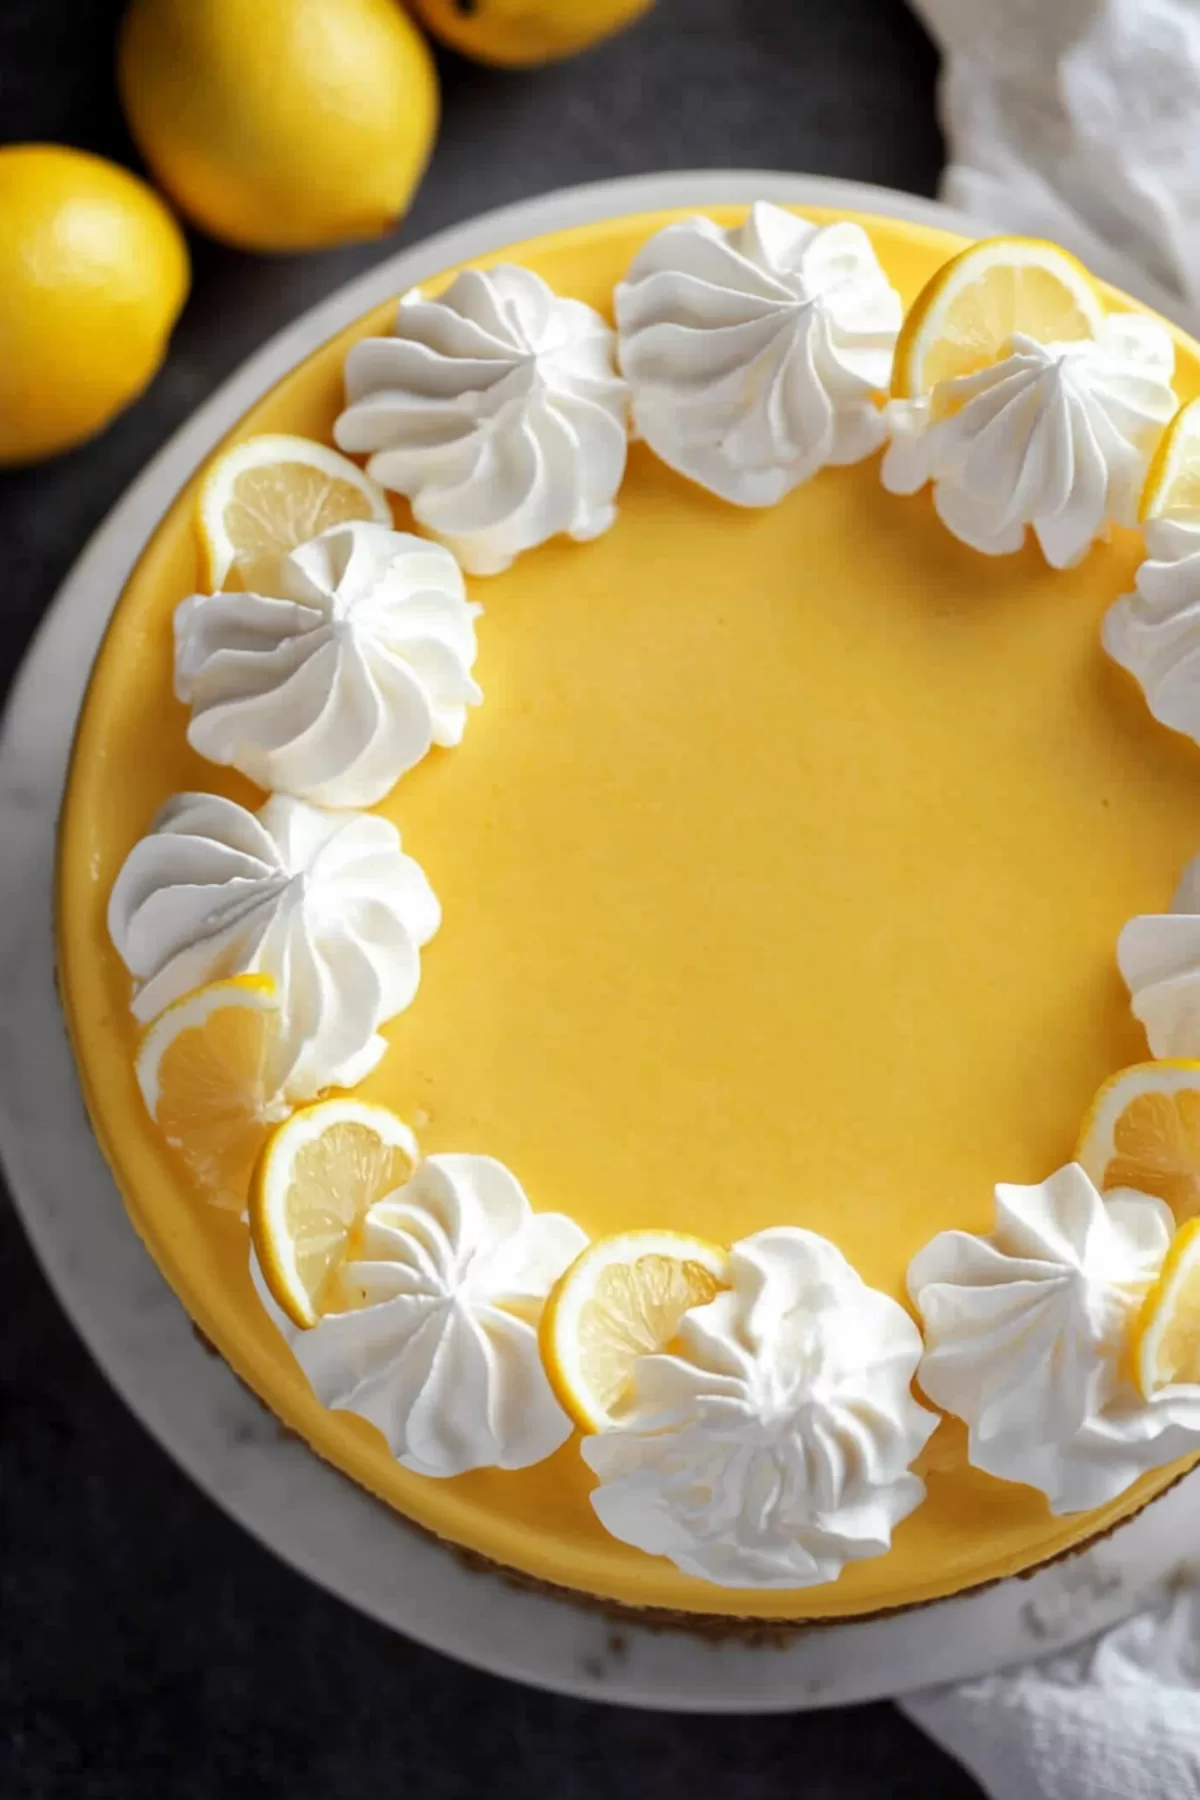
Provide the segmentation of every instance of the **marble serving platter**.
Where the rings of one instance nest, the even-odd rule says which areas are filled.
[[[101,1368],[141,1422],[211,1498],[290,1565],[387,1626],[486,1670],[564,1693],[643,1707],[748,1713],[808,1708],[873,1699],[989,1670],[1073,1643],[1130,1612],[1181,1573],[1181,1546],[1200,1545],[1193,1526],[1200,1476],[1193,1476],[1133,1523],[1093,1549],[1029,1579],[892,1618],[799,1633],[784,1646],[708,1642],[685,1633],[624,1625],[468,1569],[291,1440],[195,1338],[187,1318],[139,1243],[87,1124],[53,989],[51,890],[55,827],[75,718],[98,642],[128,574],[166,506],[216,442],[254,401],[309,352],[360,314],[441,269],[527,237],[621,213],[762,199],[888,213],[972,232],[979,227],[938,205],[878,188],[776,173],[702,172],[637,178],[577,188],[487,214],[385,260],[273,339],[215,394],[149,465],[84,551],[47,615],[12,694],[0,743],[0,1064],[0,1151],[17,1206],[49,1282]]]

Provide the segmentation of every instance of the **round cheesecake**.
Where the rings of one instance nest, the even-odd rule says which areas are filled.
[[[1035,1184],[1072,1160],[1082,1118],[1102,1081],[1147,1054],[1113,951],[1126,920],[1162,911],[1200,840],[1200,750],[1154,722],[1137,687],[1101,648],[1101,619],[1132,584],[1144,551],[1140,533],[1119,527],[1073,569],[1050,568],[1037,547],[986,558],[946,530],[928,497],[886,492],[877,455],[821,471],[768,507],[733,506],[633,441],[612,527],[585,544],[555,536],[466,587],[482,608],[474,674],[486,698],[454,749],[434,749],[372,810],[395,824],[440,901],[442,926],[422,951],[419,993],[385,1031],[387,1053],[354,1091],[408,1121],[425,1156],[487,1155],[514,1171],[535,1210],[566,1214],[591,1239],[642,1227],[690,1233],[724,1246],[785,1224],[828,1239],[867,1285],[911,1312],[908,1266],[939,1232],[989,1233],[996,1183]],[[1172,1483],[1187,1461],[1153,1469],[1105,1504],[1056,1516],[1042,1491],[971,1464],[964,1426],[947,1416],[914,1463],[925,1497],[897,1524],[888,1549],[810,1587],[719,1585],[616,1538],[599,1521],[577,1435],[535,1466],[433,1478],[402,1467],[371,1423],[319,1402],[253,1284],[245,1220],[199,1202],[142,1102],[130,978],[105,921],[122,863],[172,795],[201,790],[258,809],[263,791],[193,751],[171,680],[175,607],[203,585],[192,484],[160,523],[112,617],[80,721],[62,820],[57,905],[62,996],[91,1119],[139,1235],[198,1327],[265,1404],[319,1454],[409,1520],[488,1560],[593,1601],[731,1618],[834,1619],[924,1602],[1031,1569],[1110,1529]],[[474,266],[517,264],[611,319],[613,289],[671,214],[602,222],[512,247]],[[332,442],[350,346],[392,328],[390,304],[327,344],[245,416],[231,441],[276,431]],[[858,220],[905,306],[963,243],[947,233],[874,216]],[[1181,402],[1200,393],[1200,349],[1176,332],[1174,386]],[[394,499],[396,529],[414,529],[407,503]]]

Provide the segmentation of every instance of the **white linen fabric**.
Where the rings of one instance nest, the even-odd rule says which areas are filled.
[[[1194,329],[1200,328],[1200,9],[1190,0],[910,0],[944,53],[940,100],[949,153],[940,197],[998,232],[1047,237],[1076,252],[1093,271]]]
[[[1045,1661],[910,1697],[901,1703],[904,1712],[969,1770],[992,1800],[1193,1800],[1200,1792],[1200,1588],[1190,1583],[1093,1642]]]

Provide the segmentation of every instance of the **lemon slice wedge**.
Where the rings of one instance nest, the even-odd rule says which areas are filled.
[[[196,502],[197,524],[206,559],[209,585],[214,590],[228,586],[253,591],[269,590],[280,557],[329,527],[346,521],[367,520],[391,526],[393,518],[385,492],[357,465],[323,443],[296,436],[260,435],[246,440],[220,454],[204,475]]]
[[[412,1130],[389,1109],[347,1098],[334,1098],[297,1110],[267,1141],[252,1177],[249,1211],[251,1235],[265,1282],[276,1302],[296,1325],[308,1329],[327,1311],[342,1309],[338,1275],[342,1264],[354,1254],[356,1236],[370,1207],[408,1182],[419,1156]]]
[[[1139,517],[1144,524],[1167,516],[1185,523],[1200,523],[1200,400],[1192,400],[1181,407],[1167,426],[1149,466],[1139,505]]]
[[[1124,1186],[1166,1200],[1180,1223],[1200,1213],[1200,1061],[1162,1061],[1135,1065],[1117,1073],[1101,1086],[1084,1121],[1075,1157],[1101,1192]]]
[[[1149,1399],[1164,1386],[1180,1383],[1200,1384],[1200,1217],[1182,1226],[1172,1241],[1159,1276],[1146,1295],[1131,1335],[1130,1346],[1136,1381],[1144,1398]]]
[[[600,1239],[582,1252],[549,1294],[540,1323],[540,1344],[547,1373],[561,1405],[581,1429],[592,1434],[612,1427],[615,1409],[628,1387],[638,1357],[665,1349],[675,1336],[686,1311],[710,1301],[725,1285],[726,1251],[704,1240],[671,1231],[635,1230]]]
[[[148,1110],[206,1198],[218,1206],[241,1211],[246,1203],[251,1170],[273,1123],[288,1113],[273,1072],[280,1027],[276,986],[269,976],[254,974],[217,981],[173,1003],[147,1028],[137,1052],[136,1075]]]
[[[978,242],[950,259],[926,284],[907,314],[896,344],[892,391],[897,398],[912,398],[930,392],[938,383],[976,372],[1005,354],[1015,331],[1045,343],[1083,340],[1096,336],[1105,313],[1095,286],[1085,267],[1067,252],[1050,243],[1016,237],[998,237]]]

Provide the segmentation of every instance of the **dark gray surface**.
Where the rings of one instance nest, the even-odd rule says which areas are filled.
[[[208,1800],[224,1794],[301,1797],[403,1792],[427,1800],[494,1794],[529,1800],[633,1794],[680,1800],[726,1795],[764,1800],[971,1800],[977,1789],[889,1706],[761,1721],[678,1719],[623,1713],[530,1693],[457,1667],[362,1620],[276,1563],[194,1491],[111,1395],[50,1298],[7,1203],[0,1203],[0,1287],[5,1313],[0,1352],[0,1796],[82,1800]],[[722,166],[771,167],[859,178],[929,195],[942,162],[933,109],[934,53],[899,0],[664,0],[639,28],[575,62],[529,74],[502,74],[443,59],[445,120],[432,167],[404,229],[395,239],[307,258],[258,259],[194,239],[195,287],[165,367],[141,402],[95,443],[44,467],[0,476],[0,540],[6,549],[0,632],[0,691],[6,688],[29,636],[80,546],[168,433],[269,334],[392,248],[492,206],[577,181],[654,169]],[[109,76],[117,4],[94,0],[0,0],[0,116],[4,138],[66,141],[132,161]]]

